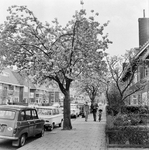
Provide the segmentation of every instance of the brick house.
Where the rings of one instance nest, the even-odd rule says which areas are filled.
[[[49,88],[45,85],[41,85],[43,86],[33,84],[29,77],[25,76],[24,76],[13,70],[9,68],[5,68],[0,75],[0,104],[6,104],[7,100],[9,99],[11,103],[22,103],[31,104],[35,104],[35,103],[40,105],[43,104],[51,105],[56,102],[59,102],[59,91],[56,87],[56,89]]]
[[[130,87],[131,88],[135,88],[133,87],[137,84],[140,84],[140,82],[145,82],[146,85],[144,89],[137,92],[130,96],[130,105],[149,105],[149,40],[141,47],[140,48],[138,52],[134,57],[134,60],[138,60],[137,59],[141,60],[141,64],[136,68],[136,70],[133,81]],[[129,65],[128,65],[125,70],[124,73],[122,80],[125,82],[127,82],[127,80],[131,74],[130,75],[129,69]]]
[[[16,78],[11,70],[12,69],[4,69],[0,74],[0,104],[6,104],[6,103],[9,98],[10,102],[18,102],[22,100],[23,98],[23,84],[20,84]]]

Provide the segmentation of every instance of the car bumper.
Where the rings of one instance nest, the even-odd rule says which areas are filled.
[[[45,129],[46,128],[51,127],[53,126],[50,124],[44,124]]]
[[[13,140],[18,140],[20,138],[16,137],[4,136],[0,136],[0,139],[4,139]]]

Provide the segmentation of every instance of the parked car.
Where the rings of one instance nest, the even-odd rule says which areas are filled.
[[[54,127],[58,125],[60,127],[61,127],[63,120],[63,115],[62,110],[63,109],[52,106],[39,106],[37,107],[36,107],[39,117],[39,118],[44,119],[45,122],[44,127],[45,130],[50,130],[51,132],[54,128]]]
[[[42,137],[44,134],[44,121],[43,119],[39,119],[38,116],[36,109],[28,107],[28,106],[10,105],[1,105],[0,108],[0,138],[12,140],[12,145],[15,146],[21,147],[21,146],[25,145],[27,137],[36,136]]]
[[[78,104],[71,104],[70,107],[71,113],[71,117],[77,118],[80,114],[80,110]]]

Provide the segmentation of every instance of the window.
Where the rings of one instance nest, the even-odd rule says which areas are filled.
[[[138,103],[137,95],[132,95],[132,105],[137,105]]]
[[[15,97],[14,102],[19,102],[19,99]]]
[[[19,92],[19,90],[20,88],[16,86],[15,87],[15,91],[18,92]]]
[[[38,108],[37,107],[37,111],[39,115],[52,115],[52,110],[50,109]]]
[[[38,118],[37,114],[35,110],[32,110],[32,118],[34,119],[38,119]]]
[[[53,115],[57,114],[56,113],[56,109],[53,109]]]
[[[26,110],[26,120],[31,120],[32,119],[31,115],[31,111],[30,110]]]
[[[0,90],[2,90],[2,84],[0,82]]]
[[[26,120],[25,117],[25,112],[23,110],[20,114],[20,121],[22,121]]]
[[[14,90],[14,86],[13,85],[9,85],[9,90]]]
[[[3,119],[14,119],[15,115],[15,112],[14,111],[0,110],[0,118]]]
[[[39,94],[36,94],[36,97],[39,97]]]
[[[145,70],[145,77],[149,75],[149,69],[146,65]]]
[[[134,73],[133,84],[136,83],[137,83],[137,73]]]

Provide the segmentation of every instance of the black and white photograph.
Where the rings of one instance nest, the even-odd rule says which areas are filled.
[[[0,0],[0,150],[149,150],[149,0]]]

